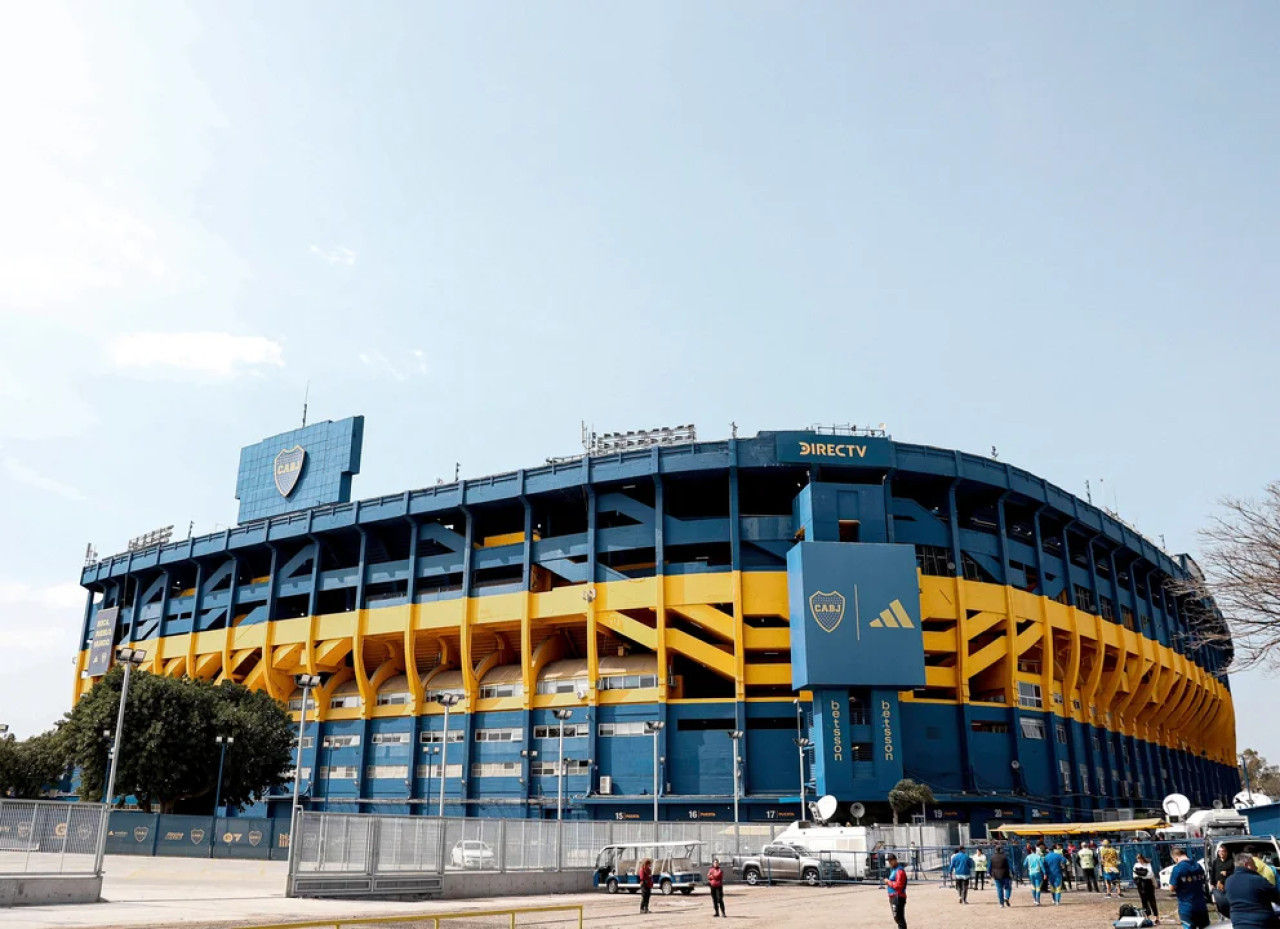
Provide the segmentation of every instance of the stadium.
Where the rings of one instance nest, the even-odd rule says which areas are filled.
[[[584,454],[520,470],[351,502],[351,481],[360,468],[363,417],[295,429],[242,450],[238,482],[239,525],[216,534],[140,546],[85,567],[86,606],[75,697],[108,668],[116,645],[145,648],[147,671],[245,683],[303,710],[295,675],[316,674],[300,765],[305,803],[313,809],[434,815],[443,789],[447,816],[555,817],[559,790],[566,818],[621,820],[731,819],[736,794],[742,820],[795,820],[820,794],[863,803],[884,821],[887,791],[903,776],[930,784],[936,798],[928,818],[972,823],[1119,817],[1159,809],[1161,797],[1178,790],[1205,807],[1238,791],[1228,650],[1196,643],[1191,622],[1215,621],[1212,603],[1191,603],[1172,583],[1197,570],[1187,556],[1171,557],[1114,516],[1002,460],[892,440],[882,430],[814,429],[701,442],[690,427],[587,438]],[[283,795],[265,804],[273,815],[288,815]]]

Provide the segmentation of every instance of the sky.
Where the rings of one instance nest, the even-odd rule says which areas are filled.
[[[606,431],[695,422],[704,439],[829,423],[886,423],[895,439],[989,453],[1108,506],[1173,552],[1190,551],[1223,495],[1254,495],[1277,476],[1280,436],[1265,411],[1280,387],[1274,349],[1280,338],[1280,107],[1280,7],[1264,2],[1202,3],[680,3],[35,3],[9,4],[0,42],[0,597],[0,719],[23,737],[47,727],[69,707],[84,598],[77,577],[89,543],[104,557],[158,525],[206,534],[235,522],[238,449],[298,425],[305,395],[312,420],[367,416],[359,498],[513,469],[578,451],[581,421]],[[1274,679],[1256,671],[1235,676],[1240,744],[1280,758]]]

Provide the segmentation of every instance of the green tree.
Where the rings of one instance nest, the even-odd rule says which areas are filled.
[[[116,797],[133,794],[142,809],[172,812],[178,807],[204,812],[211,809],[216,791],[220,749],[214,738],[221,734],[235,739],[227,754],[221,792],[225,803],[241,808],[285,780],[294,741],[292,723],[284,707],[268,695],[231,683],[218,685],[205,681],[136,672],[132,673],[122,749],[117,772]],[[102,734],[114,730],[124,672],[118,667],[104,676],[70,713],[62,730],[81,775],[80,794],[84,799],[101,799],[107,782],[109,741]]]
[[[888,800],[893,812],[893,824],[899,824],[899,814],[925,804],[935,803],[934,796],[930,787],[926,784],[918,783],[910,779],[902,779],[891,789],[888,795]]]
[[[11,735],[0,738],[0,796],[28,799],[39,798],[62,779],[67,767],[68,759],[66,741],[59,730],[49,731],[20,741]]]
[[[1253,792],[1264,794],[1273,799],[1280,798],[1280,766],[1269,764],[1261,754],[1253,749],[1245,749],[1242,753],[1242,781],[1247,782]]]

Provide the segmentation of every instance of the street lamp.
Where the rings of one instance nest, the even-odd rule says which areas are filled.
[[[797,737],[794,741],[798,749],[800,781],[800,793],[801,821],[804,822],[806,818],[806,808],[805,795],[806,791],[805,768],[805,757],[806,749],[812,744],[812,740],[806,737]]]
[[[219,735],[215,737],[215,741],[220,747],[220,760],[215,801],[214,815],[216,816],[219,809],[226,750],[228,746],[234,743],[234,737]]]
[[[117,765],[121,747],[127,698],[132,669],[141,665],[145,660],[147,651],[130,647],[120,647],[116,653],[117,660],[124,665],[124,675],[113,742],[110,752],[110,761],[106,792],[104,803],[106,807],[101,829],[105,833],[109,816],[110,802],[114,794],[114,788],[117,772]],[[97,850],[94,869],[96,873],[100,873],[106,844],[100,840]]]
[[[116,657],[124,666],[124,675],[111,755],[111,763],[109,769],[107,792],[107,803],[114,797],[114,788],[122,740],[126,704],[132,669],[139,666],[145,661],[146,651],[130,647],[122,647],[117,650]]]
[[[572,710],[567,708],[553,710],[553,714],[559,722],[558,731],[558,773],[557,796],[557,821],[562,820],[563,797],[564,759],[563,749],[565,722],[572,717]]]
[[[432,763],[432,756],[440,754],[440,748],[437,746],[428,745],[422,747],[422,751],[424,758],[424,765],[426,782],[424,793],[424,799],[429,801],[431,796]]]
[[[739,825],[739,797],[740,793],[739,782],[739,773],[741,761],[739,754],[739,744],[743,734],[743,730],[733,730],[726,733],[732,741],[733,807],[733,813],[735,840],[735,846],[739,841],[740,830]]]
[[[645,721],[644,726],[646,734],[651,734],[653,738],[653,810],[654,832],[655,842],[657,838],[659,811],[658,797],[659,793],[659,765],[658,744],[659,734],[665,726],[665,721]]]
[[[461,701],[461,695],[453,692],[441,692],[435,701],[444,707],[444,719],[441,756],[441,781],[439,803],[439,818],[444,818],[447,764],[447,753],[449,729],[449,717],[451,708]]]
[[[798,747],[800,774],[800,792],[801,822],[806,821],[806,805],[805,800],[806,788],[804,774],[804,750],[812,741],[804,736],[803,727],[803,712],[799,696],[793,700],[796,710],[797,735],[795,741]]]
[[[296,758],[289,840],[289,859],[291,863],[297,841],[296,829],[299,810],[299,800],[302,765],[302,748],[310,690],[320,686],[322,681],[319,675],[301,674],[295,676],[295,682],[303,691],[301,706]]]

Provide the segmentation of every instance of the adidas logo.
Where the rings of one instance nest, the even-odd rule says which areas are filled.
[[[891,603],[889,608],[881,612],[878,617],[869,623],[870,628],[914,628],[914,624],[899,600],[895,599]]]

